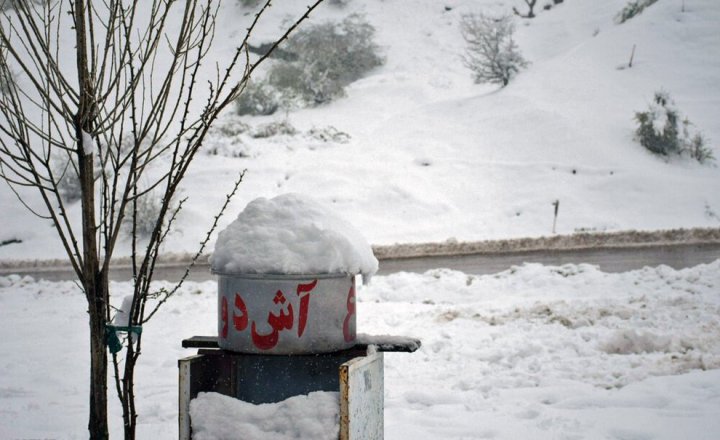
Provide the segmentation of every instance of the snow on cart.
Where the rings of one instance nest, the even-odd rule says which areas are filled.
[[[197,355],[179,360],[179,429],[181,439],[285,439],[296,438],[366,440],[383,438],[383,351],[415,351],[421,343],[413,338],[361,335],[356,332],[356,277],[361,276],[366,284],[378,268],[378,262],[367,242],[355,228],[318,203],[295,193],[270,199],[260,198],[251,202],[219,236],[210,262],[213,273],[218,276],[218,336],[195,336],[183,341],[183,347],[198,349]]]

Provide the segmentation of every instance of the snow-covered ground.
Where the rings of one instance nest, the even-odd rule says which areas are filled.
[[[165,251],[194,251],[237,173],[247,167],[247,177],[221,225],[225,227],[250,200],[290,192],[308,194],[333,205],[375,244],[457,240],[475,240],[547,235],[552,231],[554,200],[560,200],[557,232],[720,226],[720,168],[682,159],[662,160],[633,141],[634,112],[645,110],[656,90],[669,91],[679,108],[709,140],[709,145],[720,158],[720,4],[715,0],[660,0],[623,25],[613,21],[627,0],[567,0],[546,12],[539,1],[537,18],[517,21],[516,42],[530,65],[507,88],[473,84],[471,73],[460,60],[465,46],[458,27],[461,15],[470,12],[508,13],[512,6],[525,7],[521,0],[353,0],[342,8],[329,3],[321,6],[311,21],[337,20],[353,12],[364,13],[377,30],[376,36],[387,62],[347,89],[347,96],[328,105],[265,117],[243,118],[252,127],[286,118],[300,133],[255,140],[247,133],[232,136],[218,132],[207,141],[206,149],[247,156],[199,155],[182,191],[190,198]],[[63,257],[62,250],[48,223],[30,216],[4,185],[0,186],[0,241],[18,239],[24,242],[0,247],[0,259]],[[222,59],[235,46],[250,12],[237,1],[224,2],[214,56]],[[289,8],[302,9],[302,2],[277,2],[258,33],[257,43],[275,36]],[[348,135],[350,139],[324,142],[309,131],[331,126]],[[633,68],[620,68],[627,64],[634,44],[636,48]],[[231,111],[220,124],[237,124]]]
[[[346,97],[323,107],[241,120],[253,129],[285,118],[299,133],[255,140],[248,132],[231,135],[238,118],[228,112],[209,139],[181,191],[189,198],[165,251],[193,251],[238,172],[247,167],[246,179],[220,227],[227,226],[251,199],[291,192],[315,196],[352,222],[373,244],[540,236],[551,233],[554,200],[560,200],[558,232],[720,226],[720,168],[677,158],[668,161],[652,155],[632,140],[634,111],[645,110],[655,90],[669,91],[681,111],[707,136],[717,158],[720,152],[720,4],[715,0],[661,0],[621,26],[612,21],[627,0],[567,0],[531,20],[517,20],[516,42],[531,65],[504,89],[475,84],[461,60],[464,44],[458,27],[461,15],[470,12],[509,12],[520,0],[353,0],[342,9],[327,3],[312,18],[316,22],[360,12],[374,25],[387,63],[348,88]],[[664,267],[608,275],[587,264],[557,267],[526,265],[495,275],[477,276],[439,269],[421,275],[402,273],[380,277],[358,291],[358,332],[416,336],[424,341],[419,353],[386,355],[386,439],[407,439],[717,439],[720,431],[720,262],[679,271]],[[12,276],[0,278],[0,438],[86,438],[88,354],[86,304],[79,288],[72,282],[51,283]],[[179,347],[183,337],[216,334],[216,284],[188,283],[146,327],[142,358],[138,368],[139,438],[177,439],[177,360],[192,353]],[[6,186],[0,185],[0,241],[22,240],[0,247],[0,259],[57,258],[64,255],[49,223],[29,215]],[[224,2],[214,55],[222,59],[235,45],[249,13],[236,1]],[[275,36],[289,6],[303,8],[302,2],[277,2],[256,42]],[[111,285],[116,308],[131,290],[129,283]],[[111,400],[112,432],[122,434],[119,405]],[[327,142],[316,133],[331,127],[345,134]],[[636,45],[634,67],[622,69]],[[22,192],[34,207],[39,200],[32,193]]]
[[[378,277],[358,291],[358,331],[373,334],[409,335],[421,338],[424,346],[415,354],[386,354],[385,426],[387,439],[617,439],[634,440],[717,439],[720,432],[720,259],[711,264],[678,271],[663,266],[610,275],[587,265],[546,266],[526,264],[495,275],[477,276],[440,269],[421,274],[401,273]],[[0,438],[85,438],[88,361],[85,299],[72,282],[51,283],[13,276],[0,279]],[[137,372],[140,438],[177,439],[177,360],[194,352],[180,348],[180,340],[195,335],[216,334],[216,283],[188,283],[144,329],[143,352]],[[113,283],[113,302],[117,307],[131,288],[129,283]],[[121,436],[120,408],[111,400],[112,433]]]

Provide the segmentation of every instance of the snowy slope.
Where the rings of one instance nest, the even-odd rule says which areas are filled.
[[[683,13],[680,0],[661,0],[621,26],[612,21],[626,0],[568,0],[531,20],[517,20],[516,41],[531,65],[504,89],[472,83],[470,71],[460,61],[464,46],[458,25],[461,14],[482,11],[500,13],[523,4],[518,0],[366,0],[354,0],[345,7],[324,4],[312,20],[339,19],[352,12],[364,13],[377,30],[377,39],[388,62],[348,88],[347,97],[318,108],[290,112],[286,118],[302,133],[259,140],[244,134],[232,139],[215,136],[207,141],[207,148],[243,141],[244,158],[204,155],[199,156],[182,192],[191,198],[165,251],[192,251],[239,170],[248,169],[246,180],[222,224],[227,225],[252,198],[290,192],[305,193],[333,205],[375,244],[425,241],[470,240],[547,235],[552,229],[553,201],[560,200],[558,233],[588,230],[658,229],[700,226],[720,226],[720,168],[681,159],[664,160],[652,155],[632,140],[634,111],[644,110],[656,90],[668,90],[683,113],[708,137],[716,156],[720,156],[720,4],[714,0],[689,0]],[[24,243],[0,247],[0,258],[42,258],[63,256],[47,222],[31,218],[4,186],[0,190],[0,240],[19,238]],[[225,2],[215,56],[228,56],[249,13],[235,2]],[[276,33],[290,8],[302,8],[302,2],[278,2],[255,41],[267,40]],[[310,129],[330,126],[350,135],[348,143],[318,141],[304,134]],[[285,115],[243,119],[252,126],[283,119]],[[627,64],[633,44],[637,46],[633,68],[619,68]]]

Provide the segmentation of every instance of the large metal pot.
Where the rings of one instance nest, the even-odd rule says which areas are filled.
[[[269,274],[232,274],[216,273],[218,277],[218,338],[220,348],[236,352],[272,354],[299,354],[337,351],[353,346],[356,338],[355,291],[355,276],[347,274],[285,275]]]

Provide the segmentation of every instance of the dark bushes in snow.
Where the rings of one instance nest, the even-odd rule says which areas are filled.
[[[700,132],[690,136],[690,127],[692,123],[686,118],[681,118],[680,113],[668,93],[660,91],[655,93],[652,103],[645,112],[635,112],[635,119],[638,124],[635,133],[636,140],[647,149],[656,154],[668,156],[685,154],[701,163],[705,163],[714,159],[712,151],[706,145],[706,140]]]
[[[520,13],[517,8],[513,7],[513,11],[515,14],[524,18],[534,18],[535,16],[534,12],[534,8],[537,2],[537,0],[524,0],[525,3],[528,7],[528,12],[525,14]]]
[[[639,14],[647,7],[658,1],[656,0],[633,0],[628,2],[624,8],[619,12],[615,18],[615,21],[619,24],[623,23],[628,20]]]
[[[247,86],[241,95],[235,102],[235,110],[240,115],[269,115],[274,113],[279,108],[279,102],[276,90],[268,84],[266,80],[262,80],[255,82],[249,82]]]
[[[282,47],[285,52],[294,55],[285,59],[275,61],[270,69],[266,78],[252,85],[238,98],[237,109],[240,114],[269,114],[281,107],[304,106],[311,106],[325,103],[344,95],[345,87],[384,62],[378,47],[374,42],[375,29],[361,16],[354,14],[339,22],[327,22],[308,27],[295,33]]]

